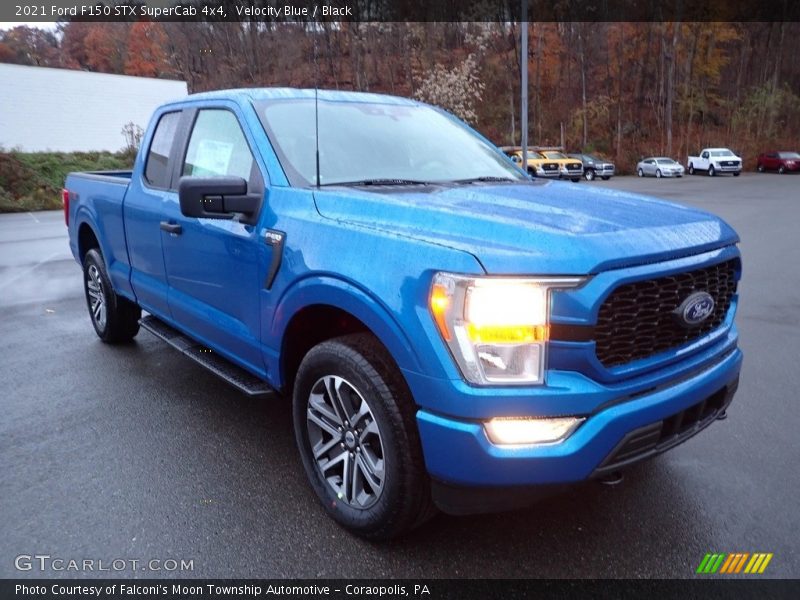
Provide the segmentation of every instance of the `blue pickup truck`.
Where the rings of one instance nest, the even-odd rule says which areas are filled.
[[[562,484],[615,477],[622,468],[676,446],[724,415],[737,387],[742,358],[734,322],[741,265],[737,234],[716,216],[646,197],[529,177],[483,137],[446,112],[412,100],[375,94],[288,89],[248,89],[197,94],[163,106],[154,113],[132,172],[72,173],[65,182],[64,203],[71,249],[82,269],[87,304],[95,332],[106,343],[129,343],[143,327],[248,394],[292,401],[296,440],[309,483],[329,514],[345,528],[370,539],[388,539],[423,523],[438,511],[463,514],[517,507]]]

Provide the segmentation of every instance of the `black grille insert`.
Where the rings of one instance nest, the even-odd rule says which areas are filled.
[[[725,318],[736,290],[736,276],[737,258],[704,268],[663,277],[626,284],[616,288],[601,306],[594,332],[597,359],[606,367],[613,367],[651,356],[682,345],[700,337],[721,325]],[[688,327],[680,323],[673,312],[691,293],[704,290],[714,298],[715,307],[711,316],[698,326]]]
[[[594,472],[593,476],[598,477],[630,465],[634,463],[665,451],[685,441],[709,425],[724,412],[738,386],[738,378],[730,385],[721,389],[702,401],[661,421],[637,429],[627,434]]]

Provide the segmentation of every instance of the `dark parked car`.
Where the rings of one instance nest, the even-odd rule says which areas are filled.
[[[582,161],[585,179],[591,181],[600,176],[603,180],[607,180],[615,174],[615,168],[614,164],[590,154],[576,154],[568,154],[569,157]]]
[[[757,165],[757,171],[762,172],[769,170],[775,170],[779,173],[782,174],[788,171],[800,171],[800,154],[792,151],[773,151],[763,153],[758,156]]]

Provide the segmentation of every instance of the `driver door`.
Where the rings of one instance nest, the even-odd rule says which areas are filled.
[[[257,227],[236,221],[189,217],[182,215],[178,198],[175,194],[165,202],[165,216],[169,225],[161,234],[168,286],[168,302],[174,322],[195,338],[218,349],[227,357],[258,374],[265,372],[260,346],[260,325]],[[221,107],[196,109],[182,158],[179,173],[183,177],[239,176],[248,181],[248,193],[265,194],[264,179],[236,114],[231,108]]]

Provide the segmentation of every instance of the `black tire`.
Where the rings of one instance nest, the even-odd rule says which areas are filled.
[[[90,249],[86,254],[83,261],[84,287],[87,306],[93,326],[99,338],[104,342],[112,344],[129,342],[138,334],[141,311],[139,306],[115,293],[107,273],[103,257],[98,249]]]
[[[536,177],[537,175],[535,169],[534,169],[530,167],[527,170],[528,174],[533,177]]]
[[[740,172],[734,172],[733,175],[734,177],[738,177],[740,174]]]
[[[709,177],[714,177],[716,173],[713,165],[709,165],[707,173]]]
[[[357,535],[374,540],[390,539],[410,530],[432,517],[436,511],[431,499],[430,484],[425,467],[415,418],[416,406],[403,378],[390,355],[374,337],[368,334],[354,334],[325,341],[311,349],[300,365],[294,385],[293,404],[295,436],[305,470],[312,487],[327,512],[336,522]],[[332,376],[341,378],[340,383],[349,393],[338,395],[349,403],[360,400],[367,404],[368,414],[354,419],[354,423],[345,420],[341,429],[318,409],[315,415],[325,417],[334,432],[339,431],[341,436],[338,445],[330,431],[317,426],[308,416],[312,390],[316,389],[324,402],[333,399],[323,380]],[[349,463],[346,454],[358,465],[361,484],[369,483],[359,459],[366,465],[365,457],[370,454],[373,462],[380,448],[384,479],[378,493],[371,487],[372,495],[367,494],[369,506],[357,506],[333,487],[337,482],[344,490],[345,472]],[[324,462],[334,464],[341,456],[342,473],[330,475],[331,483],[323,474],[323,468],[314,457],[311,438],[318,431],[328,436],[317,439],[318,449],[333,443],[331,450],[325,452]],[[371,417],[379,433],[363,438]],[[358,481],[354,467],[351,481]],[[351,403],[352,413],[357,411]]]
[[[603,175],[602,180],[606,181],[610,179],[610,176],[604,176]]]
[[[640,168],[639,167],[637,174],[639,178],[644,177],[644,173],[642,169]]]
[[[587,169],[584,174],[585,179],[588,181],[592,181],[594,180],[596,175],[594,169]]]
[[[661,178],[662,176],[662,171],[661,173],[660,169],[657,169],[656,174],[656,178]]]
[[[576,178],[571,178],[571,181],[574,182],[579,182],[580,180],[580,178],[578,177]]]
[[[757,171],[760,173],[762,173],[766,170],[765,169],[764,165],[759,163],[757,166]]]
[[[688,166],[688,173],[691,175],[693,175],[695,171],[692,163],[691,162]]]
[[[784,165],[781,165],[778,169],[778,173],[780,174],[784,174],[786,170]]]

